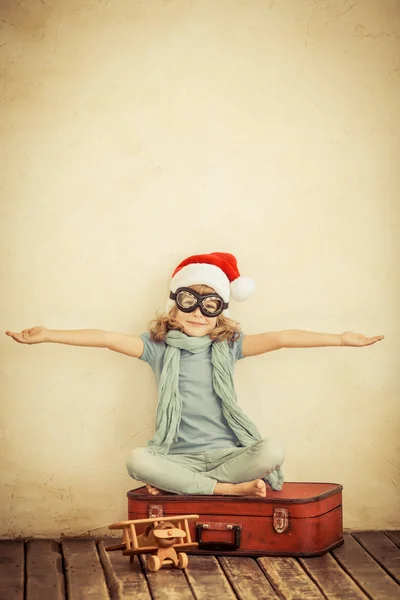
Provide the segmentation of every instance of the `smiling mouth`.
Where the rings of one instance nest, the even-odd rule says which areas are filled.
[[[191,325],[198,326],[202,326],[205,324],[201,323],[188,321],[187,323]]]

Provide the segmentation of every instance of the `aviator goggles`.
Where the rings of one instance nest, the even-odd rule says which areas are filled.
[[[210,317],[215,317],[219,315],[228,308],[229,304],[224,302],[224,300],[220,295],[213,293],[202,295],[199,294],[190,288],[182,287],[177,289],[175,293],[171,291],[169,296],[176,304],[181,311],[187,313],[193,312],[198,306],[203,316]]]

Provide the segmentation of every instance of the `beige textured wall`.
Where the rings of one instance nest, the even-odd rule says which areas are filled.
[[[400,457],[399,452],[399,146],[400,9],[397,0],[334,1],[288,0],[152,0],[89,0],[7,2],[0,7],[1,33],[1,329],[19,329],[40,323],[52,328],[96,327],[140,334],[156,309],[164,307],[170,272],[182,258],[192,253],[219,250],[237,253],[242,271],[257,280],[253,299],[232,309],[247,334],[287,327],[339,332],[349,329],[387,336],[381,345],[363,349],[288,350],[240,362],[235,373],[240,401],[265,434],[277,435],[287,446],[286,479],[343,482],[346,527],[375,528],[399,526]],[[107,524],[126,516],[126,490],[138,485],[125,473],[125,457],[130,448],[145,444],[151,433],[156,395],[149,366],[106,351],[55,346],[23,347],[1,337],[0,479],[0,532],[3,536],[105,533]]]

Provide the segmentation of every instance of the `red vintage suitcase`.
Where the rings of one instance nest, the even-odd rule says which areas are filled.
[[[318,556],[343,543],[342,515],[342,485],[329,483],[285,483],[281,492],[268,490],[266,498],[227,496],[178,495],[165,493],[156,496],[148,494],[145,486],[128,492],[128,519],[143,519],[147,518],[191,514],[200,514],[200,520],[189,523],[192,540],[199,542],[199,548],[188,553],[258,556],[265,555],[290,556]],[[137,530],[139,534],[142,528],[138,525]]]

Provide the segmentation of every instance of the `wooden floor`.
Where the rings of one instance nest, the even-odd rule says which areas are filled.
[[[295,600],[316,600],[325,598],[335,600],[359,600],[369,598],[375,600],[400,599],[400,531],[386,532],[356,532],[345,534],[345,544],[330,553],[318,558],[299,559],[268,557],[255,558],[201,556],[193,555],[189,557],[189,567],[184,571],[167,567],[156,573],[145,572],[142,562],[136,559],[132,564],[119,552],[105,552],[106,541],[90,539],[64,539],[60,543],[52,540],[0,541],[0,600],[107,600],[111,599],[160,600],[170,599],[179,600],[254,600],[286,599]]]

